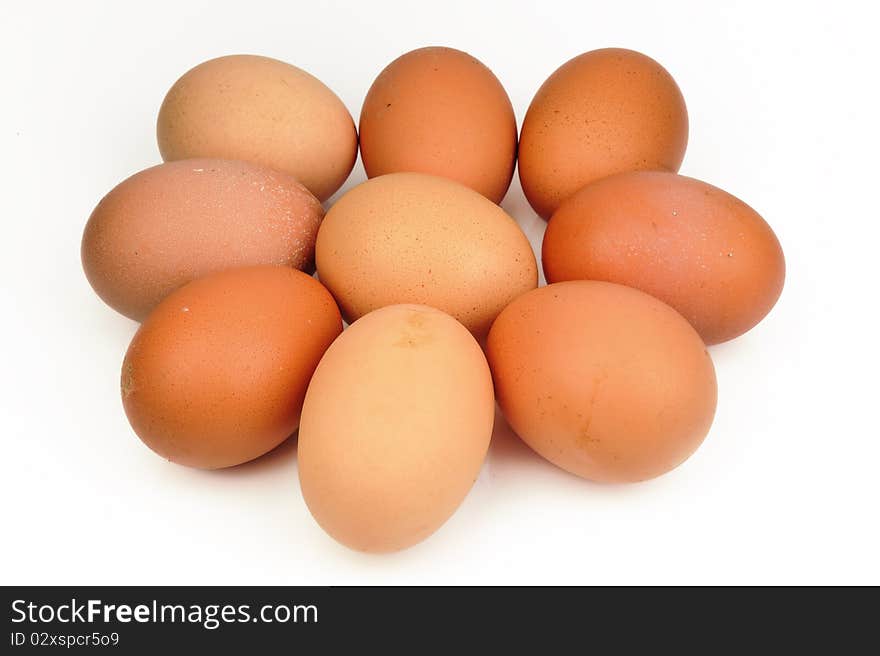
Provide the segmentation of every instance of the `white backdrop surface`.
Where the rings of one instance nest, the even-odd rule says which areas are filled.
[[[880,583],[880,429],[878,425],[878,221],[878,12],[871,3],[665,2],[261,2],[12,3],[0,18],[2,239],[0,419],[2,423],[0,581],[5,584],[391,584]],[[654,481],[628,486],[600,486],[576,479],[536,457],[500,421],[482,474],[458,513],[429,541],[402,553],[377,557],[354,553],[330,540],[312,520],[299,494],[294,441],[252,464],[221,472],[196,472],[164,462],[140,443],[127,424],[118,394],[120,360],[137,325],[104,306],[87,285],[78,260],[81,231],[93,206],[115,183],[159,161],[154,122],[164,93],[181,73],[207,58],[241,52],[269,55],[305,68],[337,92],[357,119],[365,92],[380,69],[403,52],[425,45],[446,45],[469,51],[492,69],[508,90],[520,122],[535,90],[556,67],[580,52],[607,46],[630,47],[658,59],[682,87],[690,112],[690,144],[681,172],[724,188],[754,206],[773,225],[787,254],[787,283],[780,302],[764,323],[738,340],[711,349],[720,383],[716,421],[703,447],[682,467]],[[516,178],[502,206],[519,220],[538,252],[544,224],[526,204]],[[359,162],[343,191],[365,178]]]

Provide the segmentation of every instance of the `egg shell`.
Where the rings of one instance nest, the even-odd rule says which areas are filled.
[[[422,305],[395,305],[374,311],[355,322],[328,349],[315,372],[306,395],[298,444],[299,477],[304,498],[315,519],[333,538],[353,549],[371,552],[386,552],[406,548],[428,537],[450,517],[472,487],[488,449],[494,421],[494,395],[489,369],[480,347],[464,327],[447,314]]]
[[[499,207],[471,189],[447,179],[416,173],[399,173],[373,178],[349,191],[328,212],[319,231],[316,247],[316,260],[319,276],[340,304],[344,316],[350,321],[387,304],[412,303],[429,305],[449,313],[479,337],[484,337],[495,317],[514,297],[537,286],[537,265],[530,244],[516,222]]]
[[[396,172],[420,172],[453,179],[477,191],[497,204],[502,200],[510,184],[516,159],[517,129],[513,108],[507,93],[493,73],[473,56],[458,50],[442,47],[426,47],[409,52],[396,59],[383,70],[369,89],[360,116],[360,149],[366,172],[370,178]]]
[[[771,310],[781,293],[786,273],[783,252],[773,230],[755,210],[727,192],[693,178],[662,172],[632,172],[609,177],[587,186],[563,203],[550,220],[544,239],[542,261],[548,282],[578,279],[604,280],[636,287],[668,303],[690,321],[707,344],[727,341],[751,329]]]
[[[343,183],[350,173],[357,155],[357,134],[352,117],[340,99],[322,82],[305,71],[281,61],[256,55],[230,55],[206,61],[184,74],[169,90],[160,109],[157,124],[157,135],[160,152],[165,161],[201,157],[247,160],[292,174],[322,201],[330,197]]]
[[[570,60],[554,72],[541,87],[530,104],[521,129],[519,152],[519,175],[524,193],[536,212],[547,220],[563,200],[588,183],[608,175],[631,170],[678,170],[685,154],[688,135],[688,118],[684,99],[675,81],[661,65],[648,56],[630,50],[610,48],[585,53]]]
[[[228,270],[194,281],[176,291],[157,306],[134,336],[123,362],[121,384],[123,407],[134,430],[149,448],[172,462],[199,468],[213,469],[237,465],[260,456],[284,441],[296,430],[308,382],[325,349],[342,331],[341,317],[330,293],[311,276],[285,266],[255,266]]]
[[[717,391],[713,364],[700,338],[684,318],[664,303],[638,290],[606,282],[572,281],[549,285],[520,296],[501,313],[489,333],[487,351],[499,404],[512,429],[535,451],[558,466],[581,477],[600,482],[632,482],[653,478],[676,467],[694,452],[707,434],[715,412]]]
[[[252,163],[225,160],[193,159],[166,163],[141,171],[119,184],[103,198],[92,213],[84,231],[81,251],[83,268],[92,287],[107,304],[134,320],[141,320],[174,289],[201,276],[235,266],[277,263],[310,271],[314,265],[314,243],[324,210],[318,200],[291,176]]]

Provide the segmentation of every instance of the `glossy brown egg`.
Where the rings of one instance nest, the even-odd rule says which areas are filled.
[[[710,428],[716,405],[716,382],[713,364],[699,336],[684,318],[666,304],[638,290],[606,282],[572,281],[548,285],[518,297],[500,314],[489,333],[487,351],[499,405],[514,431],[539,454],[563,469],[588,479],[604,482],[633,482],[655,477],[677,467],[697,449]]]
[[[585,187],[562,204],[550,221],[543,242],[543,265],[548,282],[578,279],[604,280],[638,288],[668,303],[688,319],[708,345],[732,339],[752,328],[771,310],[781,293],[786,273],[783,251],[772,229],[755,210],[727,192],[692,178],[661,172],[635,172],[609,177]]]
[[[318,281],[302,272],[283,266],[260,266],[227,270],[189,283],[161,301],[140,328],[129,346],[122,368],[121,387],[124,408],[133,429],[148,447],[169,461],[194,467],[212,469],[236,465],[260,456],[284,441],[297,429],[307,385],[323,353],[342,330],[341,317],[331,295]]]
[[[158,115],[157,135],[160,152],[165,161],[202,157],[247,160],[293,175],[320,200],[326,200],[343,184],[353,167],[357,153],[357,134],[351,115],[340,99],[317,78],[290,64],[266,57],[251,55],[230,55],[206,61],[187,72],[168,91]]]
[[[404,54],[386,67],[372,85],[365,99],[360,118],[360,147],[364,166],[369,177],[398,172],[420,172],[448,178],[464,184],[497,203],[504,197],[512,176],[516,157],[517,127],[512,105],[502,85],[488,68],[468,53],[446,47],[426,47]]]
[[[630,50],[609,48],[585,53],[565,63],[548,78],[532,100],[522,126],[519,150],[519,173],[524,193],[537,213],[547,220],[562,201],[589,182],[619,172],[650,169],[677,171],[684,157],[688,134],[688,119],[684,99],[675,81],[661,65],[648,56]]]
[[[196,278],[231,267],[261,264],[281,264],[300,269],[312,270],[314,261],[314,244],[324,210],[318,200],[290,175],[242,161],[196,159],[170,162],[144,170],[119,184],[100,201],[88,220],[83,237],[81,251],[83,268],[91,285],[107,304],[134,320],[141,320],[169,293]]]

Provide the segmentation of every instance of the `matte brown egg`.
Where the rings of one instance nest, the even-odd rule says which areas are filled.
[[[349,191],[327,212],[316,241],[316,263],[320,278],[337,300],[347,320],[352,321],[382,306],[405,303],[430,305],[450,314],[480,338],[485,337],[494,318],[514,297],[537,286],[537,265],[529,242],[515,221],[495,204],[473,190],[447,179],[418,173],[397,173],[373,178]]]
[[[448,178],[462,183],[497,203],[504,197],[510,183],[516,158],[517,128],[513,108],[506,92],[492,71],[468,53],[446,47],[427,47],[408,52],[392,62],[380,73],[367,94],[360,116],[360,149],[366,172],[371,177],[397,172],[420,172]]]
[[[543,242],[543,265],[548,282],[578,279],[604,280],[638,288],[668,303],[688,319],[708,345],[735,338],[758,324],[774,306],[782,291],[785,275],[785,262],[782,250],[772,229],[757,212],[733,195],[699,180],[665,172],[632,172],[609,177],[587,186],[565,201],[551,218]]]
[[[487,352],[499,405],[514,431],[535,451],[558,466],[581,477],[600,482],[632,482],[653,478],[678,466],[694,452],[706,436],[713,419],[717,395],[714,366],[699,336],[684,318],[666,304],[638,290],[606,282],[572,281],[548,285],[518,297],[499,315],[488,336]]]
[[[277,264],[311,271],[314,264],[314,244],[324,210],[318,200],[291,176],[248,162],[206,159],[193,159],[167,163],[144,170],[122,182],[103,198],[92,213],[84,231],[81,250],[83,268],[92,287],[107,304],[134,320],[142,320],[163,298],[182,285],[204,275],[235,266]]]
[[[234,466],[258,457],[287,439],[297,429],[307,385],[324,351],[342,330],[341,317],[329,292],[311,276],[286,266],[261,266],[232,269],[196,280],[174,292],[156,307],[132,339],[122,367],[121,386],[123,406],[133,429],[147,446],[164,458],[179,464],[210,469]]]
[[[201,157],[237,159],[255,162],[293,175],[320,200],[326,200],[341,186],[351,171],[357,155],[357,134],[351,115],[340,99],[322,82],[305,71],[279,60],[253,55],[230,55],[206,61],[187,72],[168,91],[158,115],[157,135],[160,152],[165,161]]]
[[[608,48],[585,53],[570,60],[553,73],[540,88],[529,106],[521,131],[519,151],[519,173],[524,193],[536,212],[546,220],[562,201],[589,182],[620,172],[649,169],[677,171],[684,157],[688,134],[688,119],[684,99],[675,81],[661,65],[646,55],[626,49]]]
[[[385,552],[406,548],[428,537],[449,518],[467,495],[480,471],[492,434],[495,406],[490,371],[479,345],[464,327],[447,314],[426,306],[398,305],[378,309],[355,322],[330,346],[317,368],[306,395],[298,444],[299,476],[304,499],[318,523],[334,538],[355,550]]]

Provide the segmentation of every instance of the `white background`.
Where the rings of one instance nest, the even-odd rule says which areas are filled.
[[[8,3],[0,16],[0,165],[2,266],[0,408],[2,413],[0,583],[42,584],[689,583],[880,583],[880,419],[878,415],[878,264],[880,257],[877,16],[872,3],[548,2],[242,2]],[[294,442],[250,465],[210,474],[165,463],[140,443],[126,423],[119,396],[119,366],[136,325],[103,305],[91,291],[80,268],[79,243],[84,222],[99,198],[124,177],[160,161],[153,129],[163,95],[179,75],[202,60],[239,51],[273,56],[309,70],[337,92],[357,119],[365,92],[378,72],[397,55],[423,45],[447,45],[468,51],[489,66],[506,86],[521,121],[533,93],[556,66],[584,51],[611,45],[643,50],[667,67],[683,90],[690,112],[690,144],[681,173],[704,179],[742,197],[771,222],[785,249],[789,273],[781,301],[762,325],[736,341],[713,348],[720,393],[716,421],[704,446],[681,468],[650,483],[605,487],[577,479],[540,460],[500,425],[481,476],[457,514],[431,539],[405,552],[380,557],[353,553],[326,537],[309,515],[298,490]],[[524,200],[516,179],[502,206],[518,219],[539,251],[543,225]],[[365,179],[359,163],[344,189]]]

